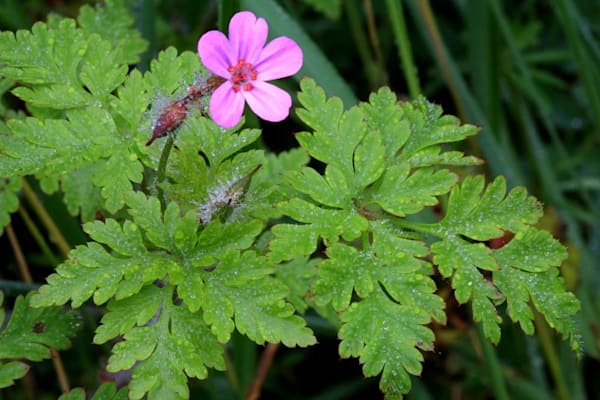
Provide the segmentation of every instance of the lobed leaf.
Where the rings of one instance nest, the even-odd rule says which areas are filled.
[[[115,50],[114,55],[115,59],[119,60],[123,63],[128,64],[136,64],[139,60],[139,55],[146,49],[148,45],[134,25],[134,20],[123,1],[119,0],[105,0],[100,7],[98,4],[94,9],[89,5],[85,5],[80,8],[77,20],[82,29],[88,34],[97,34],[110,42]]]
[[[458,166],[462,167],[482,165],[483,161],[477,157],[471,156],[465,156],[461,151],[442,151],[441,146],[434,145],[426,148],[415,153],[411,156],[407,160],[413,168],[423,167],[427,167],[435,165],[454,166]]]
[[[417,348],[428,351],[433,349],[434,336],[432,331],[423,325],[428,323],[430,318],[426,312],[414,307],[398,304],[390,300],[381,290],[377,289],[376,293],[361,301],[353,303],[341,316],[343,324],[338,334],[341,340],[339,351],[342,357],[358,357],[363,366],[363,373],[367,376],[374,376],[382,372],[380,387],[389,397],[400,397],[411,389],[409,374],[419,375],[422,369],[423,356]]]
[[[93,342],[97,344],[102,344],[128,332],[135,326],[143,326],[156,316],[161,305],[160,289],[154,285],[146,285],[138,293],[133,296],[119,300],[111,300],[107,306],[108,312],[104,314],[101,320],[101,324],[96,330]]]
[[[316,85],[314,81],[309,79],[303,79],[301,83],[301,91],[298,95],[298,99],[304,108],[298,109],[297,114],[309,127],[313,129],[313,133],[303,132],[297,134],[296,138],[300,144],[311,156],[325,163],[334,165],[342,170],[348,180],[354,175],[353,157],[356,148],[366,133],[366,127],[362,120],[363,116],[359,108],[355,107],[344,113],[340,98],[331,98],[326,100],[324,91]]]
[[[270,257],[275,261],[289,260],[298,256],[310,255],[316,250],[318,238],[322,238],[327,244],[337,241],[340,236],[349,241],[355,239],[368,228],[368,221],[353,209],[347,210],[327,209],[297,198],[278,205],[279,210],[300,223],[294,224],[277,224],[271,229],[276,238],[270,242]]]
[[[506,195],[506,180],[502,177],[498,177],[484,189],[484,176],[479,176],[465,178],[461,184],[453,189],[448,200],[448,208],[445,217],[438,225],[440,230],[450,233],[460,234],[475,240],[487,240],[497,237],[502,236],[505,230],[516,232],[536,222],[542,215],[541,205],[533,196],[527,196],[526,190],[521,187],[514,188]]]
[[[195,150],[196,154],[199,150],[206,157],[209,166],[216,167],[228,158],[229,158],[244,148],[249,146],[257,140],[260,136],[260,130],[254,129],[245,129],[240,132],[236,132],[232,130],[225,130],[221,128],[209,119],[205,118],[196,117],[190,119],[182,126],[178,140],[182,147],[189,151]]]
[[[13,385],[17,379],[19,379],[26,375],[29,369],[28,365],[22,362],[18,361],[11,361],[4,363],[0,363],[0,389],[8,387]]]
[[[128,400],[128,392],[127,388],[123,388],[117,391],[116,386],[114,382],[106,382],[101,384],[91,398],[91,400]],[[86,393],[84,389],[80,388],[74,388],[68,392],[61,395],[57,400],[86,400]]]
[[[103,209],[104,202],[100,192],[100,188],[94,185],[88,184],[92,181],[95,170],[94,165],[90,164],[81,167],[69,170],[66,175],[61,185],[64,192],[64,201],[71,215],[80,215],[83,222],[88,222],[93,220],[97,217],[97,212]]]
[[[26,297],[17,297],[9,320],[4,322],[4,312],[0,313],[0,327],[5,326],[0,332],[0,359],[26,359],[32,361],[38,361],[50,358],[50,348],[65,349],[71,346],[69,338],[74,335],[80,324],[76,315],[72,312],[65,312],[61,307],[31,308],[31,294]],[[2,373],[6,374],[4,378],[6,383],[9,379],[18,379],[17,375],[23,371],[23,367],[15,364],[3,364]]]
[[[389,88],[385,87],[378,90],[378,92],[370,94],[368,103],[361,103],[360,107],[364,114],[365,120],[367,124],[369,132],[379,134],[384,144],[385,152],[385,158],[390,161],[395,157],[400,149],[407,141],[411,133],[409,122],[404,116],[403,110],[398,104],[395,94]]]
[[[88,40],[88,49],[83,60],[79,77],[83,85],[88,88],[93,97],[101,99],[105,98],[123,83],[126,77],[128,70],[127,65],[123,65],[121,59],[117,58],[119,54],[113,51],[113,46],[108,42],[95,35],[91,35]]]
[[[325,171],[325,176],[321,175],[312,168],[308,167],[304,167],[297,171],[290,171],[285,176],[288,183],[297,190],[308,195],[317,202],[324,205],[336,208],[348,208],[352,206],[352,200],[350,197],[350,187],[342,171],[334,165],[328,165]]]
[[[442,115],[442,108],[429,102],[424,97],[420,97],[412,102],[404,102],[400,105],[403,112],[403,118],[408,120],[411,132],[402,150],[401,155],[401,160],[407,160],[421,150],[435,145],[460,141],[469,136],[475,135],[479,129],[472,125],[465,124],[461,125],[459,119],[450,115]]]
[[[579,300],[571,293],[566,291],[562,280],[559,276],[557,266],[563,262],[567,255],[565,250],[548,232],[531,228],[519,233],[506,245],[493,252],[502,268],[493,274],[494,282],[501,291],[506,295],[508,314],[513,321],[518,322],[524,331],[529,334],[533,334],[534,330],[533,321],[534,317],[533,306],[544,316],[548,324],[570,340],[571,346],[577,352],[581,351],[578,330],[574,322],[573,317],[580,307]]]
[[[474,321],[482,321],[485,335],[496,344],[500,338],[500,331],[499,324],[502,320],[496,310],[495,303],[502,300],[503,296],[489,280],[481,273],[479,269],[495,271],[498,267],[497,261],[493,258],[491,250],[481,243],[469,243],[457,237],[450,236],[444,240],[436,242],[431,246],[434,263],[438,265],[442,275],[448,278],[452,277],[452,286],[455,290],[455,296],[458,302],[464,304],[471,299]]]
[[[431,206],[438,203],[438,196],[447,193],[453,187],[457,180],[457,176],[446,169],[437,170],[430,168],[423,168],[415,170],[411,173],[410,166],[406,163],[387,168],[381,180],[374,186],[373,190],[369,195],[370,199],[381,206],[385,211],[398,216],[403,216],[419,212],[426,206]]]
[[[205,320],[211,326],[211,330],[222,343],[228,341],[235,324],[239,332],[246,335],[255,342],[261,344],[265,342],[281,342],[288,346],[308,346],[316,341],[311,331],[306,327],[303,319],[295,315],[293,306],[284,300],[289,291],[279,280],[270,277],[274,268],[252,252],[243,252],[241,258],[234,251],[228,251],[222,258],[220,262],[212,272],[198,271],[204,275],[204,287],[200,294]]]
[[[172,399],[189,399],[189,391],[186,377],[205,378],[207,374],[207,367],[220,369],[224,369],[223,350],[202,321],[201,314],[192,313],[185,307],[174,305],[172,301],[173,287],[167,286],[153,292],[159,299],[160,306],[155,319],[146,325],[131,329],[124,336],[124,340],[115,345],[107,366],[108,371],[115,372],[133,367],[132,379],[129,385],[129,398],[134,399],[141,399],[146,393],[149,399],[167,398]]]

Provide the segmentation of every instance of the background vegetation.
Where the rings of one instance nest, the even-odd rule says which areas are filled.
[[[144,70],[158,51],[171,45],[181,50],[194,50],[201,33],[214,28],[225,30],[230,16],[239,9],[249,9],[269,20],[272,36],[285,35],[295,38],[305,52],[305,65],[298,77],[310,75],[331,95],[341,96],[347,106],[368,98],[369,93],[386,84],[401,97],[411,98],[421,93],[464,121],[479,124],[483,130],[464,150],[487,160],[482,169],[491,176],[506,175],[509,186],[524,185],[545,204],[545,225],[569,247],[570,257],[562,269],[568,287],[576,293],[583,306],[578,320],[585,352],[580,361],[540,318],[533,337],[526,336],[516,325],[506,322],[501,343],[496,348],[488,343],[471,319],[467,308],[454,305],[447,286],[448,326],[436,328],[436,352],[427,354],[422,377],[413,379],[412,398],[419,399],[593,399],[600,390],[600,268],[600,156],[600,2],[596,0],[458,0],[446,1],[410,0],[243,0],[239,1],[155,0],[130,0],[138,28],[151,45],[137,68]],[[339,360],[335,330],[316,317],[308,321],[319,337],[320,345],[308,349],[278,350],[263,389],[263,398],[359,399],[380,397],[376,379],[364,380],[357,360]],[[16,295],[30,290],[35,284],[23,284],[16,268],[15,242],[21,245],[32,268],[34,282],[40,282],[62,258],[61,248],[38,238],[42,217],[32,214],[34,198],[39,198],[72,247],[86,240],[78,221],[70,218],[59,197],[47,197],[34,186],[0,240],[0,254],[4,255],[0,269],[0,288],[5,292],[7,308]],[[72,349],[62,354],[71,385],[93,388],[105,377],[100,373],[107,356],[102,348],[89,352],[95,321],[85,321]],[[74,17],[83,1],[1,0],[0,5],[0,29],[6,30],[29,29],[35,20],[45,20],[50,12]],[[54,373],[51,361],[39,364],[23,383],[0,393],[0,399],[32,399],[55,398],[60,391]],[[232,364],[239,377],[238,387],[245,388],[252,382],[263,349],[238,336],[232,341],[238,350]],[[213,373],[206,382],[192,382],[192,398],[236,398],[237,394],[223,374]],[[298,119],[291,119],[285,136],[279,124],[276,132],[269,124],[250,119],[248,123],[262,126],[267,147],[276,152],[296,145],[291,133],[302,129]],[[7,113],[21,106],[16,99],[6,94],[0,112]],[[297,84],[291,79],[282,84],[295,91]]]

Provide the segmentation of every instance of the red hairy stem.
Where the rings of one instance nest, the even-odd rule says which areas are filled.
[[[161,110],[153,127],[152,137],[147,141],[146,146],[151,145],[157,139],[164,136],[178,127],[184,120],[188,112],[194,103],[204,96],[211,94],[220,84],[224,82],[223,78],[216,76],[210,76],[203,85],[195,86],[189,86],[187,95],[180,99],[172,102]]]

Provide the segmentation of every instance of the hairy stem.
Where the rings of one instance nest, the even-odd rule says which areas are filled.
[[[409,220],[405,219],[396,219],[395,224],[402,228],[410,229],[420,233],[425,234],[431,235],[442,239],[447,236],[440,232],[437,224],[423,223]]]

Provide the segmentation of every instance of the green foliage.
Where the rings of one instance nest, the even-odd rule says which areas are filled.
[[[12,385],[14,380],[23,377],[30,367],[21,361],[9,361],[13,359],[26,359],[32,361],[39,361],[50,358],[50,349],[67,349],[71,344],[69,339],[74,335],[80,324],[76,315],[72,312],[66,312],[59,307],[32,308],[30,304],[31,294],[26,297],[17,297],[9,320],[5,321],[5,310],[0,308],[0,327],[5,326],[0,332],[0,375],[0,389]],[[0,305],[3,300],[4,294],[0,291]]]
[[[124,205],[124,193],[130,190],[132,182],[140,183],[142,179],[142,166],[138,159],[138,142],[143,140],[141,132],[137,132],[137,140],[115,124],[112,103],[118,101],[111,93],[125,81],[129,63],[136,61],[139,53],[145,46],[137,31],[131,29],[132,21],[120,1],[111,1],[101,8],[83,7],[79,18],[80,28],[73,19],[60,19],[47,23],[37,23],[30,31],[6,32],[0,33],[0,75],[20,83],[11,93],[24,100],[32,112],[33,118],[8,120],[8,132],[0,138],[0,151],[4,161],[0,169],[0,176],[20,176],[34,174],[41,179],[43,188],[49,192],[57,191],[60,182],[66,194],[65,198],[69,211],[81,214],[84,220],[92,219],[98,209],[114,213]],[[139,104],[132,105],[138,111],[144,112],[148,105]],[[146,98],[143,91],[135,94],[142,100]],[[135,110],[129,109],[127,113],[132,114]],[[115,175],[116,170],[125,172]]]
[[[80,217],[89,242],[75,247],[35,293],[17,298],[11,319],[0,333],[0,387],[7,387],[27,372],[28,366],[15,358],[37,361],[49,357],[49,348],[65,349],[79,322],[72,312],[63,312],[59,305],[102,307],[103,312],[92,343],[113,348],[107,366],[108,373],[132,372],[127,389],[118,392],[113,384],[102,385],[92,399],[189,399],[188,378],[207,379],[210,370],[225,370],[228,346],[237,332],[256,344],[274,343],[304,347],[318,342],[302,315],[314,310],[339,328],[339,356],[359,358],[365,376],[380,376],[380,389],[390,398],[400,398],[411,389],[411,375],[420,375],[425,351],[432,351],[435,338],[431,323],[447,323],[443,293],[449,284],[458,303],[470,303],[474,320],[480,323],[488,340],[498,343],[503,312],[530,335],[537,312],[579,352],[581,343],[573,318],[580,306],[574,295],[565,290],[558,268],[567,256],[563,245],[536,225],[542,216],[541,204],[522,187],[508,189],[502,176],[486,184],[483,176],[465,176],[455,168],[478,166],[482,160],[453,149],[453,144],[477,134],[478,127],[462,123],[422,97],[401,103],[389,88],[381,89],[364,102],[346,110],[340,98],[328,98],[312,79],[302,79],[297,114],[306,129],[295,136],[301,147],[276,155],[261,149],[259,129],[221,129],[206,116],[206,97],[187,112],[181,124],[150,146],[145,145],[162,110],[186,94],[186,86],[204,84],[208,77],[195,54],[170,48],[159,53],[145,74],[131,67],[145,47],[121,1],[107,1],[104,7],[83,6],[77,20],[55,17],[26,31],[0,33],[0,92],[8,88],[27,105],[27,117],[12,115],[0,128],[0,202],[0,229],[17,208],[21,177],[33,174],[47,193],[61,192],[69,212]],[[332,18],[338,18],[341,3],[306,2]],[[490,241],[503,235],[511,238],[503,247],[490,246]],[[84,399],[85,393],[77,388],[60,399]]]
[[[477,165],[479,160],[454,151],[443,152],[442,144],[461,140],[477,131],[474,126],[460,125],[456,118],[442,115],[441,110],[423,99],[399,104],[387,88],[369,97],[371,101],[344,112],[339,98],[326,99],[323,91],[307,78],[301,85],[299,116],[313,131],[296,134],[298,141],[310,155],[326,164],[322,175],[310,167],[285,173],[287,181],[299,197],[278,203],[278,209],[295,222],[277,224],[271,229],[274,237],[270,245],[270,257],[278,261],[314,255],[320,243],[325,246],[312,288],[315,304],[322,307],[330,304],[342,316],[340,356],[360,358],[366,377],[382,373],[380,386],[392,399],[410,390],[409,374],[420,374],[423,357],[419,350],[433,349],[433,333],[426,325],[433,320],[445,322],[444,302],[435,292],[431,266],[426,258],[429,254],[443,277],[449,278],[459,303],[471,302],[475,320],[481,322],[486,336],[496,343],[500,337],[498,305],[507,300],[509,316],[531,334],[534,307],[545,316],[549,324],[571,340],[572,347],[578,350],[577,332],[572,318],[579,306],[576,298],[562,287],[556,268],[567,257],[564,248],[546,232],[533,227],[541,215],[541,205],[522,188],[515,188],[507,194],[505,180],[499,177],[486,187],[483,176],[467,177],[458,185],[458,176],[447,166]],[[445,216],[437,223],[420,222],[423,208],[436,205],[441,195],[448,195]],[[494,250],[487,246],[488,240],[501,236],[507,231],[516,235],[505,247]],[[428,235],[425,243],[419,235]]]
[[[111,383],[105,383],[100,386],[91,398],[91,400],[128,400],[128,392],[126,388],[121,389],[117,391],[114,383],[110,382]],[[81,388],[75,388],[67,393],[60,396],[57,400],[83,400],[87,399],[85,391]]]
[[[314,343],[315,339],[303,320],[294,314],[294,307],[284,299],[289,289],[272,275],[275,269],[264,258],[251,251],[242,251],[250,246],[263,227],[259,220],[248,221],[244,224],[223,224],[216,219],[202,229],[195,211],[190,211],[182,215],[177,204],[172,202],[162,212],[159,199],[136,192],[126,198],[130,217],[122,225],[113,219],[85,224],[85,230],[93,241],[72,251],[70,258],[62,264],[32,299],[37,306],[63,304],[69,300],[77,307],[90,298],[99,305],[111,300],[94,341],[101,344],[121,335],[125,340],[115,346],[107,367],[111,372],[134,368],[129,397],[139,399],[147,392],[150,398],[188,398],[187,377],[206,378],[207,367],[224,369],[221,343],[227,342],[234,327],[257,343],[282,342],[289,346],[306,346]]]
[[[10,214],[16,211],[19,205],[17,194],[21,187],[21,181],[17,178],[0,178],[0,236],[2,233],[3,229],[10,221]]]

